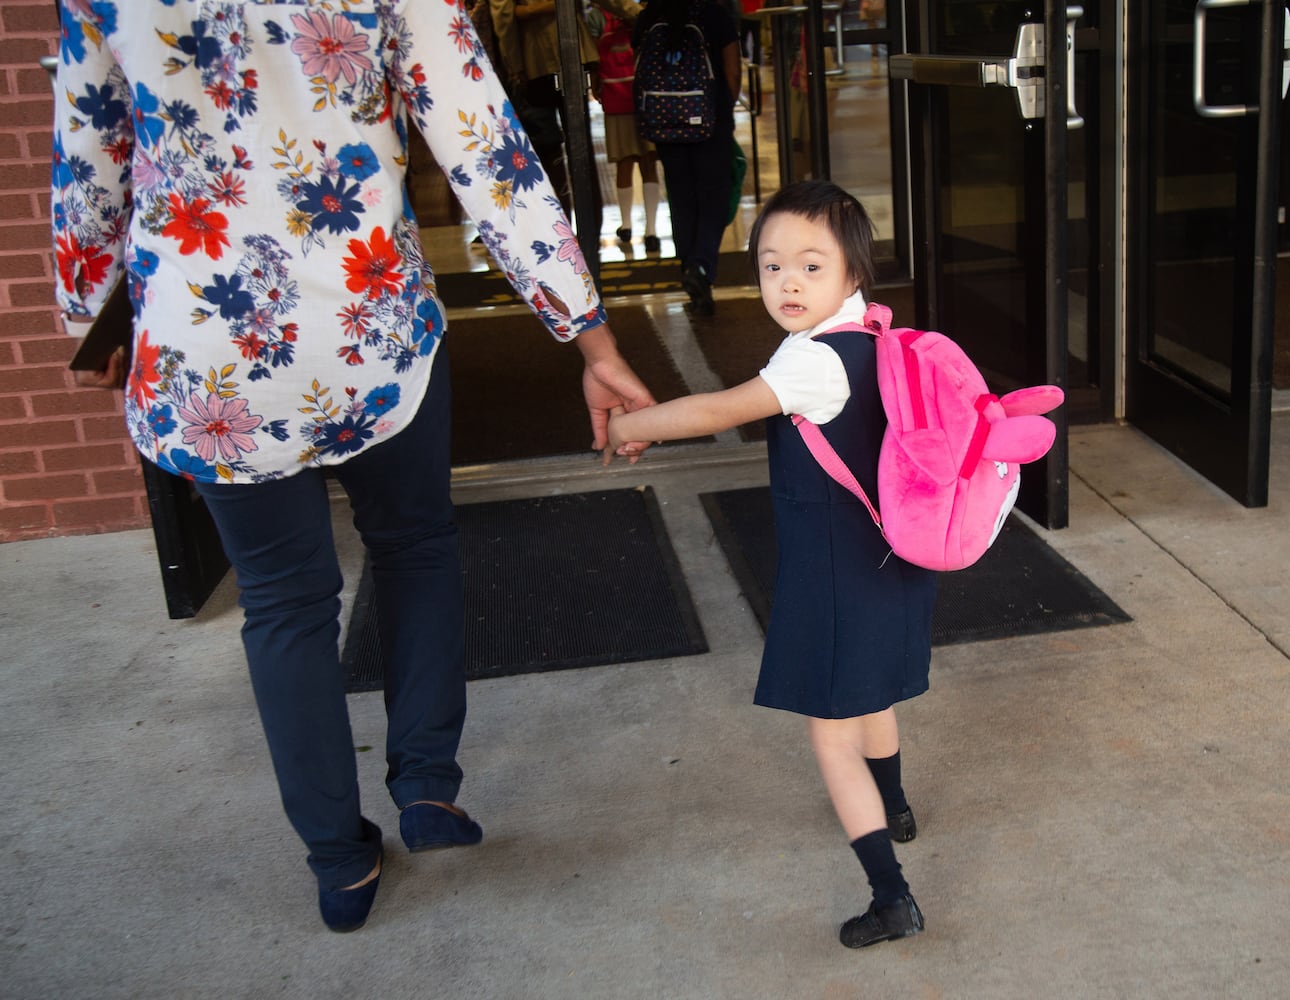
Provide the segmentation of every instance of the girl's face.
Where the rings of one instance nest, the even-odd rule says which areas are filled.
[[[757,259],[761,297],[768,313],[789,334],[805,330],[834,315],[845,299],[857,290],[858,285],[849,272],[842,249],[824,220],[813,221],[797,214],[781,212],[766,219],[761,229]]]

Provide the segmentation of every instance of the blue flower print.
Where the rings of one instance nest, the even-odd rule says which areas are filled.
[[[366,143],[343,145],[338,154],[341,174],[360,182],[375,174],[380,168],[379,161],[374,152]]]
[[[91,4],[91,10],[101,33],[105,35],[111,34],[117,30],[117,8],[116,3],[105,0],[97,0]]]
[[[132,259],[127,262],[128,294],[137,314],[145,300],[146,280],[156,272],[160,260],[156,253],[135,246]]]
[[[442,334],[443,328],[442,316],[437,304],[433,298],[424,298],[417,307],[416,313],[421,329],[421,337],[415,342],[420,356],[428,356]]]
[[[196,108],[184,101],[175,101],[166,105],[166,113],[176,128],[182,132],[195,128],[199,122],[199,116]]]
[[[57,134],[53,143],[51,160],[52,170],[52,182],[55,189],[61,190],[71,184],[73,180],[73,175],[64,150],[61,134]],[[61,202],[57,207],[62,209]]]
[[[398,383],[390,383],[384,386],[371,390],[364,398],[364,413],[372,417],[380,417],[395,407],[400,399],[400,387]]]
[[[217,62],[221,54],[221,46],[218,38],[206,35],[206,24],[201,21],[193,21],[193,36],[180,36],[177,40],[178,49],[193,57],[197,68],[208,68]]]
[[[106,131],[111,129],[127,117],[128,111],[126,103],[115,96],[114,89],[111,84],[99,88],[89,83],[85,89],[85,95],[76,99],[76,106],[82,113],[89,116],[91,125],[97,130]]]
[[[157,96],[150,91],[146,85],[140,83],[135,87],[133,119],[136,137],[149,147],[155,146],[164,134],[166,125],[163,119],[159,118],[160,102]]]
[[[86,36],[82,20],[67,17],[62,19],[60,47],[64,58],[68,58],[77,63],[84,61]],[[97,0],[89,4],[88,11],[81,9],[82,18],[92,25],[99,38],[117,31],[117,13],[116,4],[107,0]]]
[[[225,319],[235,319],[255,308],[255,300],[250,291],[242,288],[242,276],[236,273],[229,278],[215,273],[213,285],[202,287],[202,293],[206,300],[218,307],[220,316]]]
[[[211,482],[217,480],[217,475],[213,467],[200,458],[181,448],[158,453],[155,458],[158,465],[164,470],[188,479],[203,482]]]
[[[495,154],[497,165],[497,178],[501,181],[510,181],[515,191],[532,190],[543,179],[543,167],[524,132],[507,135],[501,147]]]
[[[325,228],[334,235],[359,229],[360,224],[357,212],[362,212],[362,203],[357,199],[358,185],[347,186],[342,178],[338,183],[324,176],[318,182],[304,182],[300,185],[304,198],[297,203],[297,207],[312,216],[311,225],[314,230]]]
[[[342,422],[327,422],[318,432],[317,448],[321,454],[344,455],[361,450],[374,435],[372,428],[375,419],[368,416],[361,416],[356,420],[353,415],[347,415]]]
[[[133,270],[143,276],[150,276],[156,273],[159,263],[159,256],[154,252],[140,248],[136,248],[134,257]]]
[[[158,436],[164,436],[173,432],[177,428],[177,423],[174,419],[171,405],[167,404],[153,405],[147,416],[147,423],[152,432]]]
[[[517,131],[522,130],[522,125],[511,101],[509,99],[504,101],[502,110],[503,116],[509,124],[511,131]]]
[[[85,39],[83,27],[79,21],[67,19],[62,22],[61,36],[61,57],[63,61],[68,62],[80,63],[84,61],[85,55]]]

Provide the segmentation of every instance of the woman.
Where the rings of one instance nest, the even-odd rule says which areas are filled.
[[[404,191],[408,123],[417,126],[507,278],[558,340],[576,342],[585,359],[584,386],[596,448],[603,447],[608,408],[649,405],[650,395],[621,356],[567,220],[466,16],[453,4],[384,0],[333,9],[255,2],[190,5],[64,1],[52,180],[59,304],[72,322],[93,317],[124,267],[135,311],[135,338],[124,406],[132,440],[147,460],[194,481],[214,518],[239,583],[250,674],[287,816],[307,846],[324,924],[338,932],[362,927],[374,900],[381,872],[381,831],[362,815],[338,648],[341,575],[332,538],[325,468],[345,487],[374,572],[386,677],[388,785],[409,850],[479,843],[483,831],[454,803],[463,777],[455,758],[465,716],[461,569],[449,487],[449,395],[443,311]],[[100,371],[78,374],[81,385],[118,386],[123,374],[119,354]]]

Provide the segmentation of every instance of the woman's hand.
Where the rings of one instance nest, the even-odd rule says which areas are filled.
[[[627,413],[656,404],[653,396],[618,351],[616,342],[608,323],[579,334],[575,341],[584,357],[583,389],[593,432],[592,449],[602,451],[604,464],[608,465],[614,454],[607,448],[610,413],[616,408]],[[648,442],[634,442],[630,460],[634,462],[648,446]]]
[[[125,347],[118,347],[108,358],[101,370],[78,370],[74,372],[75,383],[81,387],[109,389],[119,389],[124,386],[126,373]]]

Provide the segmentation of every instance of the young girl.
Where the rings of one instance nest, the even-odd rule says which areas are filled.
[[[850,948],[919,933],[925,925],[891,845],[914,839],[916,826],[902,788],[895,703],[927,690],[935,575],[893,555],[863,506],[818,466],[789,417],[797,413],[818,424],[869,494],[876,495],[878,451],[886,423],[877,387],[874,339],[859,328],[866,306],[863,293],[872,283],[872,225],[861,203],[831,182],[811,181],[791,185],[770,198],[751,232],[749,253],[767,311],[789,335],[757,377],[728,390],[685,397],[610,419],[609,442],[621,454],[635,454],[631,442],[695,438],[765,417],[779,561],[772,609],[755,702],[807,716],[810,739],[833,805],[873,890],[868,911],[843,923],[839,938]]]

